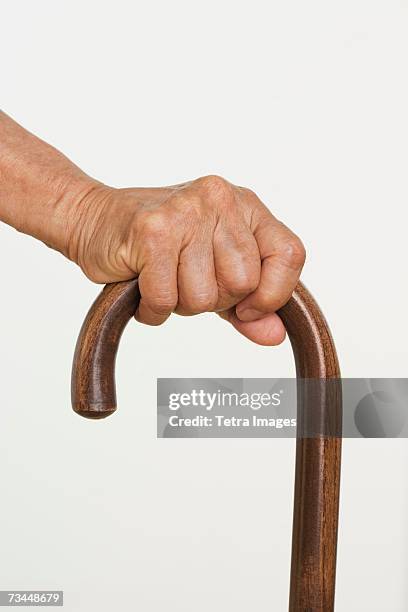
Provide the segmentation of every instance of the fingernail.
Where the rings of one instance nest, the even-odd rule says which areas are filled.
[[[236,314],[237,316],[240,320],[245,322],[257,320],[265,316],[265,313],[264,313],[253,308],[245,308],[241,310],[236,310]]]

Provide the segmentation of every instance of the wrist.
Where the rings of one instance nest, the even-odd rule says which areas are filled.
[[[47,245],[60,252],[65,256],[77,263],[74,254],[76,245],[79,222],[85,215],[85,211],[92,193],[102,185],[99,182],[85,175],[75,173],[73,174],[61,175],[54,186],[47,213],[50,222],[46,231],[47,235],[41,238]]]
[[[87,180],[71,181],[66,185],[63,195],[55,207],[56,226],[59,226],[61,248],[58,248],[65,256],[82,268],[91,241],[95,239],[98,233],[98,227],[115,189],[107,186],[86,176]]]

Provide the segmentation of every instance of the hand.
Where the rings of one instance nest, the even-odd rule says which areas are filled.
[[[172,311],[186,316],[206,311],[215,311],[233,324],[238,331],[257,343],[269,345],[281,343],[285,335],[283,324],[275,313],[289,298],[298,280],[305,257],[303,245],[293,233],[275,218],[252,191],[232,185],[220,177],[210,176],[172,187],[141,189],[113,189],[91,179],[61,153],[20,126],[0,110],[0,220],[54,248],[78,263],[89,278],[100,283],[124,280],[138,277],[141,295],[137,318],[144,323],[156,325],[164,322]]]
[[[186,183],[169,187],[116,189],[97,184],[72,208],[69,226],[68,256],[77,263],[91,280],[100,283],[119,281],[138,277],[141,299],[136,318],[145,324],[160,325],[174,312],[184,316],[213,311],[227,320],[241,333],[258,344],[271,345],[279,344],[285,337],[284,326],[275,312],[288,301],[297,282],[305,260],[305,250],[299,238],[273,216],[252,190],[235,186],[217,176],[208,176]]]

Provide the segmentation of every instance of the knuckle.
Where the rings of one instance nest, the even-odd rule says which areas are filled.
[[[296,235],[281,242],[278,246],[278,257],[289,269],[297,270],[303,267],[306,257],[306,253],[304,245]]]
[[[237,273],[230,279],[225,280],[222,284],[227,293],[233,296],[244,296],[248,295],[257,289],[258,284],[259,280],[257,276],[253,273],[247,270],[243,270]]]
[[[168,216],[160,212],[155,212],[146,214],[140,219],[136,234],[138,243],[148,259],[156,258],[164,245],[168,251],[173,241],[171,230],[171,224]]]
[[[230,183],[225,179],[220,176],[216,175],[209,175],[198,179],[198,183],[200,187],[204,189],[204,191],[210,194],[211,196],[219,198],[224,198],[232,194],[232,187]]]
[[[250,276],[238,276],[235,280],[235,290],[241,294],[248,295],[256,290],[258,285],[258,279],[252,275]]]
[[[182,306],[184,310],[192,314],[199,314],[205,312],[209,312],[213,311],[216,307],[218,299],[218,295],[214,292],[198,292],[188,296],[183,302]]]
[[[206,223],[211,217],[207,208],[204,204],[203,200],[200,194],[190,189],[188,192],[175,194],[171,201],[171,208],[173,215],[173,227],[182,227],[187,230],[190,230],[197,227],[203,223]]]
[[[169,221],[166,215],[160,212],[156,212],[147,214],[140,220],[141,228],[141,232],[143,236],[143,239],[156,240],[154,239],[160,240],[167,236],[169,232]]]
[[[177,296],[170,293],[160,293],[154,296],[145,297],[143,298],[147,306],[151,310],[156,314],[161,315],[165,315],[169,313],[174,311],[177,305]]]

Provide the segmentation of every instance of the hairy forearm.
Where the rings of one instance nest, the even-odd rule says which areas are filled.
[[[8,224],[21,232],[31,235],[68,256],[70,230],[75,217],[73,211],[81,201],[98,183],[89,177],[57,150],[24,129],[4,113],[0,111],[0,220]]]

